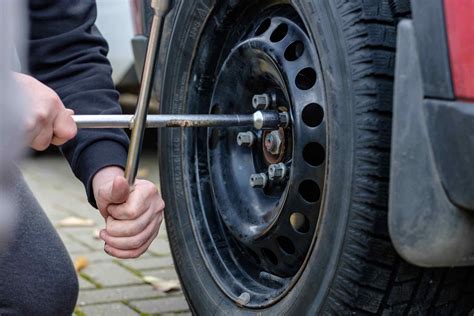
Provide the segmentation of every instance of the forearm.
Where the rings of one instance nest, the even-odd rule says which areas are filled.
[[[108,49],[106,42],[95,27],[96,11],[95,2],[91,0],[30,0],[30,17],[31,29],[30,52],[30,69],[32,74],[41,81],[57,92],[66,107],[73,109],[76,114],[121,114],[121,109],[118,102],[119,93],[115,90],[111,77],[111,67],[106,57]],[[92,190],[92,180],[97,172],[107,166],[116,166],[123,167],[125,163],[128,145],[128,138],[123,130],[81,130],[75,139],[62,146],[62,151],[69,162],[75,174],[85,185],[90,203],[95,205]]]

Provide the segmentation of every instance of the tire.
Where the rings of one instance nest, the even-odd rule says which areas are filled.
[[[474,306],[472,268],[428,269],[412,266],[397,255],[388,236],[387,221],[392,95],[396,39],[396,20],[409,14],[406,1],[386,0],[296,0],[291,3],[318,52],[326,99],[325,116],[327,127],[327,164],[317,233],[298,272],[287,287],[267,304],[249,306],[247,296],[234,297],[225,291],[246,277],[224,278],[211,263],[206,248],[224,241],[225,235],[205,240],[201,235],[201,219],[196,214],[205,211],[206,205],[195,202],[209,179],[199,178],[200,166],[196,161],[197,143],[204,142],[199,132],[180,129],[163,130],[160,135],[160,161],[163,196],[167,204],[166,223],[176,268],[192,311],[198,315],[251,314],[285,315],[348,314],[421,314],[458,315],[467,314]],[[258,6],[264,13],[275,5],[289,5],[288,1],[234,1],[186,0],[176,6],[174,23],[169,44],[167,60],[163,70],[162,113],[199,113],[203,104],[210,103],[217,79],[217,73],[232,45],[228,43],[231,32],[242,35],[253,26],[250,18]],[[243,23],[238,12],[246,12]],[[219,52],[214,52],[212,47],[219,47]]]

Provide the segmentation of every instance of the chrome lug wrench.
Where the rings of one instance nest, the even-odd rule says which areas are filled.
[[[125,172],[125,177],[132,188],[134,185],[139,163],[139,158],[141,150],[146,126],[146,122],[151,95],[154,71],[162,35],[164,21],[166,16],[170,10],[170,0],[151,0],[151,6],[154,12],[148,44],[146,53],[137,105],[135,116],[134,115],[129,149]]]
[[[170,0],[151,0],[151,5],[154,11],[154,15],[143,69],[141,83],[135,115],[78,115],[72,116],[78,128],[83,129],[91,128],[95,129],[110,128],[128,128],[132,130],[125,173],[125,177],[132,188],[137,174],[145,128],[184,127],[230,127],[234,126],[251,127],[256,129],[271,130],[289,126],[289,114],[275,111],[258,111],[253,114],[246,115],[234,114],[208,115],[199,114],[193,115],[147,115],[151,96],[154,71],[162,35],[164,20],[170,9]]]

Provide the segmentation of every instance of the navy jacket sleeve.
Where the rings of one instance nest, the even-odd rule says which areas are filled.
[[[111,77],[112,69],[106,57],[108,50],[107,44],[95,26],[97,12],[95,0],[29,0],[30,24],[29,68],[32,75],[57,92],[66,107],[73,109],[76,114],[121,114],[121,109],[118,102],[119,93],[115,90]],[[101,169],[107,166],[125,166],[128,144],[128,138],[124,131],[118,130],[80,130],[76,138],[62,146],[62,151],[70,164],[75,175],[84,183],[90,203],[95,206],[91,184],[93,176]],[[117,27],[120,27],[120,21],[117,21]]]

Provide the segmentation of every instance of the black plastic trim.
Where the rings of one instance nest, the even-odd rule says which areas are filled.
[[[427,123],[432,149],[438,170],[444,187],[451,201],[462,208],[474,211],[474,103],[469,104],[462,102],[450,102],[442,100],[425,100],[423,104],[427,115]]]
[[[443,0],[412,0],[412,6],[413,22],[415,30],[415,35],[417,43],[423,82],[424,96],[432,98],[454,100],[454,92],[451,77],[451,73],[444,12]]]

